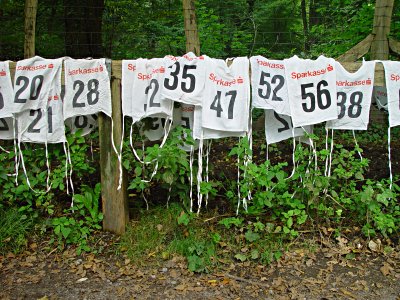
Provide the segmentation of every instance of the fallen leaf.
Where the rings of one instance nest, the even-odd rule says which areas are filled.
[[[386,262],[384,262],[382,267],[380,269],[381,273],[385,276],[389,275],[393,269],[393,267],[389,266],[391,265]]]
[[[77,283],[80,283],[85,281],[89,279],[86,277],[84,277],[79,279],[78,278]]]
[[[175,290],[180,291],[181,291],[185,290],[186,286],[183,284],[179,284],[181,285],[177,285],[175,288]]]

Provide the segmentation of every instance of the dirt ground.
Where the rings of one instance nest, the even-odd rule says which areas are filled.
[[[75,249],[70,248],[61,253],[41,250],[45,244],[31,243],[28,250],[19,256],[9,255],[0,258],[0,299],[7,299],[321,299],[367,299],[396,300],[400,299],[400,247],[388,241],[372,240],[367,243],[357,239],[352,240],[342,237],[334,241],[323,238],[306,239],[299,243],[303,247],[295,247],[284,255],[280,260],[269,265],[260,265],[248,262],[242,263],[235,261],[221,263],[219,268],[208,274],[196,274],[188,271],[185,259],[181,257],[174,257],[168,260],[154,261],[141,267],[134,264],[122,254],[117,254],[113,245],[118,242],[118,238],[106,233],[98,233],[98,246],[108,250],[96,255],[92,254],[76,255]]]

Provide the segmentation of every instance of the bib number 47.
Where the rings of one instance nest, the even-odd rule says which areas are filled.
[[[233,111],[237,93],[236,89],[225,93],[224,99],[228,98],[229,96],[228,115],[228,119],[233,119]],[[211,110],[215,110],[217,113],[217,117],[221,118],[223,110],[221,103],[222,92],[221,91],[217,91],[217,95],[215,97],[213,102],[211,103],[210,108]]]
[[[331,96],[329,90],[325,88],[329,85],[325,80],[321,80],[321,81],[317,83],[316,90],[316,96],[313,92],[314,88],[314,83],[301,84],[301,96],[303,101],[302,106],[304,112],[311,112],[315,111],[316,104],[320,110],[325,110],[331,106]]]

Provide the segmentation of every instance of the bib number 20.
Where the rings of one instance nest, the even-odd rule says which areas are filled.
[[[325,80],[321,80],[321,81],[317,83],[316,90],[316,96],[310,89],[314,89],[314,83],[301,84],[301,96],[303,101],[302,106],[304,112],[314,112],[317,105],[320,110],[325,110],[331,106],[331,96],[328,89],[323,88],[328,86],[328,84]]]

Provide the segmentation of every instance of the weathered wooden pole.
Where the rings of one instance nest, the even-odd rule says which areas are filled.
[[[200,54],[200,43],[197,25],[195,9],[195,0],[183,0],[184,25],[186,41],[186,52],[192,52],[199,57]]]
[[[387,60],[389,57],[389,43],[388,38],[390,31],[390,27],[393,8],[394,0],[377,0],[375,6],[375,10],[373,28],[372,33],[374,37],[371,44],[371,60]]]
[[[26,0],[25,3],[25,16],[24,37],[25,35],[24,44],[24,58],[29,58],[35,56],[35,38],[36,20],[38,0]]]
[[[101,185],[102,191],[101,195],[103,212],[103,229],[118,234],[123,234],[129,219],[127,196],[127,178],[123,169],[121,189],[118,189],[120,174],[119,163],[118,158],[112,147],[111,136],[112,131],[115,145],[118,150],[121,142],[122,134],[122,117],[120,64],[117,72],[112,65],[111,82],[112,112],[112,120],[101,112],[99,116],[99,131],[100,153]],[[118,76],[113,75],[118,72]]]

